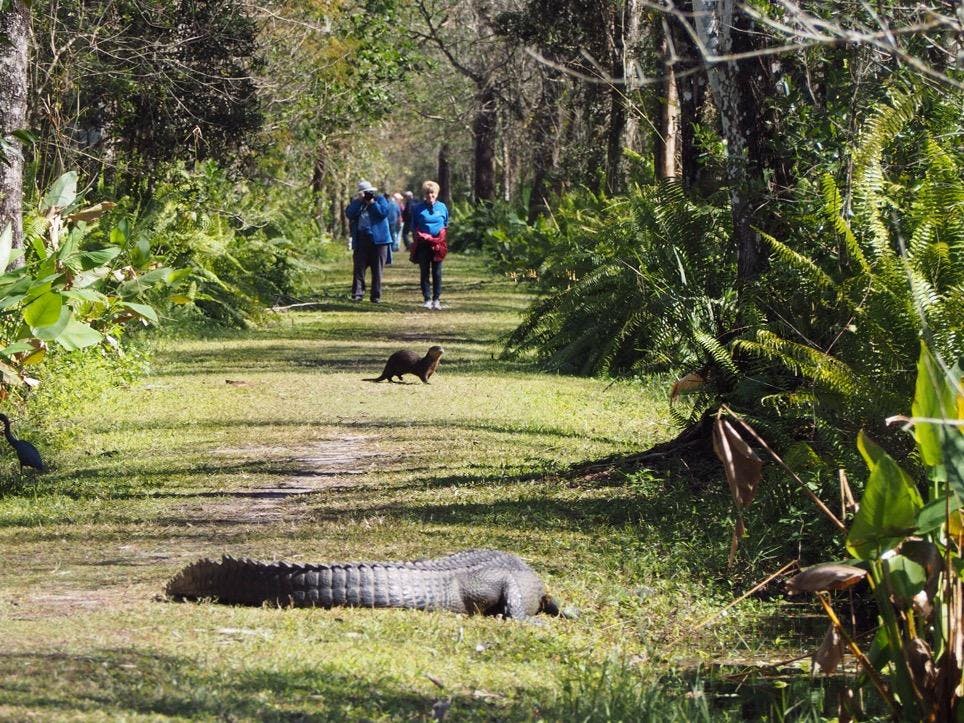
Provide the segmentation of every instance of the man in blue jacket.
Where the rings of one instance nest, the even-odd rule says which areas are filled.
[[[383,269],[387,259],[387,248],[393,242],[388,219],[390,211],[388,203],[371,183],[364,180],[358,183],[356,196],[344,210],[352,230],[353,248],[353,280],[351,293],[353,301],[360,301],[364,294],[366,269],[371,267],[371,301],[378,304],[381,299],[381,286]]]

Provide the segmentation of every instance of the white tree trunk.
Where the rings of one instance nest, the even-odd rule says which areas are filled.
[[[23,247],[22,213],[24,157],[20,141],[10,135],[15,131],[26,129],[27,122],[27,107],[28,11],[22,0],[13,0],[8,10],[0,14],[0,136],[4,141],[4,153],[7,163],[0,163],[0,233],[10,224],[12,228],[13,248]],[[24,264],[21,258],[16,265]]]

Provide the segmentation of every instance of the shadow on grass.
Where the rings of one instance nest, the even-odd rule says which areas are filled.
[[[434,699],[402,688],[395,680],[353,676],[321,661],[284,670],[250,667],[244,670],[198,668],[197,663],[191,659],[123,649],[107,649],[89,655],[0,653],[0,678],[5,681],[0,703],[42,720],[54,720],[89,715],[119,720],[133,714],[191,719],[291,721],[356,720],[364,718],[431,719]],[[458,704],[467,713],[470,706],[484,711],[486,704],[466,699]]]

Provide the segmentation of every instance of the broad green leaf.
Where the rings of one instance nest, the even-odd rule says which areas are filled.
[[[917,527],[918,512],[923,505],[920,495],[912,480],[889,455],[873,444],[879,452],[849,532],[846,544],[848,551],[859,559],[865,560],[877,558],[885,551],[894,547]]]
[[[54,340],[68,351],[74,351],[100,343],[103,338],[101,334],[86,324],[72,319],[60,335]]]
[[[9,263],[12,249],[13,231],[12,223],[7,223],[0,233],[0,271],[5,271]]]
[[[47,341],[51,341],[57,338],[67,326],[72,318],[72,311],[69,306],[65,305],[60,310],[58,318],[52,323],[48,325],[37,327],[31,327],[32,334],[38,338]]]
[[[858,433],[857,444],[858,448],[866,463],[871,473],[881,457],[886,456],[886,452],[878,445],[862,430]]]
[[[136,267],[140,267],[147,263],[151,258],[150,247],[150,241],[145,235],[141,235],[131,247],[129,251],[132,265]]]
[[[36,237],[30,239],[30,244],[38,258],[40,261],[47,259],[48,253],[43,238]]]
[[[97,250],[84,252],[81,256],[83,269],[88,270],[105,265],[118,256],[123,250],[118,247],[114,246]]]
[[[127,236],[127,224],[125,220],[123,220],[116,226],[110,229],[109,239],[112,244],[119,246],[123,246],[126,244]]]
[[[22,300],[26,297],[22,294],[13,294],[7,293],[0,300],[0,310],[10,308],[19,305]]]
[[[191,275],[191,268],[180,268],[178,269],[171,270],[165,275],[164,279],[167,284],[171,285]]]
[[[913,597],[924,587],[927,577],[924,567],[916,562],[902,555],[897,555],[883,562],[886,567],[886,574],[890,591],[897,601],[905,607],[910,607]]]
[[[912,415],[916,418],[951,419],[955,416],[955,395],[942,370],[932,356],[926,344],[922,342],[919,360],[915,394],[912,406]],[[930,467],[940,467],[943,462],[943,439],[950,430],[943,425],[925,422],[915,422],[914,432],[924,463]],[[943,481],[944,474],[934,477]]]
[[[26,306],[22,312],[24,321],[32,328],[45,327],[56,323],[60,315],[63,304],[63,297],[57,293],[48,291]]]
[[[943,453],[945,462],[944,467],[949,485],[959,498],[964,499],[964,428],[958,427],[949,429],[944,439]]]
[[[946,522],[948,512],[952,513],[962,507],[961,497],[952,493],[948,499],[944,497],[928,502],[921,510],[918,516],[917,534],[926,534],[938,529]]]
[[[157,314],[153,307],[148,305],[128,302],[120,302],[120,305],[133,311],[139,315],[155,324],[159,322]]]
[[[81,301],[106,304],[109,298],[104,294],[95,290],[87,288],[73,288],[61,293],[67,298]]]
[[[0,356],[9,357],[14,354],[33,350],[35,347],[27,341],[19,340],[0,350]]]
[[[75,201],[77,194],[77,185],[78,175],[76,171],[71,171],[64,174],[54,182],[45,195],[39,207],[40,211],[46,211],[50,209],[64,209]]]

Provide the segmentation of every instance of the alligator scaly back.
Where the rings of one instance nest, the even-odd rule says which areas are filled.
[[[393,607],[448,611],[462,613],[502,614],[508,617],[523,618],[538,612],[558,614],[556,606],[546,594],[541,580],[527,564],[515,555],[493,550],[470,550],[436,558],[411,561],[314,564],[294,564],[283,562],[264,562],[225,556],[219,561],[202,559],[182,569],[167,584],[166,593],[175,600],[212,600],[228,604],[316,607],[350,606],[380,608]]]

